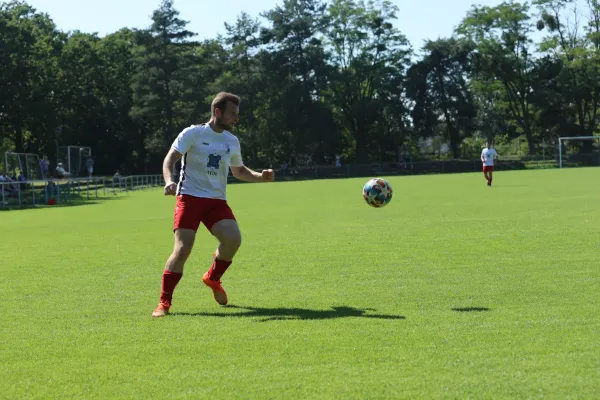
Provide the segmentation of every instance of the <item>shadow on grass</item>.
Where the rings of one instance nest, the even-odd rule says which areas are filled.
[[[460,312],[481,312],[490,311],[490,309],[485,307],[466,307],[462,308],[452,308],[453,311]]]
[[[223,308],[229,309],[244,310],[243,312],[227,313],[229,312],[215,313],[205,312],[191,313],[179,312],[171,313],[172,316],[216,317],[225,317],[229,318],[234,317],[258,317],[261,321],[288,320],[319,320],[350,317],[358,317],[380,319],[395,319],[393,320],[405,319],[404,316],[373,314],[368,314],[367,311],[375,311],[372,309],[359,309],[345,306],[333,307],[329,310],[318,310],[298,308],[268,308],[248,307],[232,305],[228,305]]]
[[[101,204],[107,201],[118,200],[125,198],[125,196],[105,196],[107,197],[90,198],[89,200],[85,199],[78,199],[64,202],[56,203],[53,205],[48,205],[44,203],[39,203],[34,205],[25,203],[20,206],[17,204],[9,204],[4,207],[0,207],[0,212],[5,211],[18,211],[23,210],[42,209],[65,208],[83,206],[94,205]]]

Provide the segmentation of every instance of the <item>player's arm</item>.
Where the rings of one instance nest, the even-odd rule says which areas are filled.
[[[176,195],[177,184],[173,182],[173,178],[172,176],[175,163],[182,158],[182,155],[187,153],[190,149],[195,138],[195,132],[198,132],[192,127],[185,129],[176,137],[163,162],[163,177],[165,181],[164,195]]]
[[[172,176],[174,167],[176,163],[183,155],[173,148],[171,148],[164,159],[163,164],[163,175],[165,183],[168,185],[173,182]]]
[[[239,142],[233,144],[233,150],[230,165],[231,172],[236,179],[247,182],[269,182],[274,180],[274,173],[272,169],[263,170],[261,173],[254,171],[244,165]]]
[[[270,169],[264,170],[260,173],[253,170],[243,165],[241,166],[230,166],[233,176],[237,179],[242,181],[255,183],[258,182],[268,182],[274,180],[274,172]]]

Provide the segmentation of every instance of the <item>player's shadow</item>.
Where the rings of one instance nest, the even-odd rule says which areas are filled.
[[[490,309],[485,307],[465,307],[461,308],[452,308],[452,311],[459,312],[483,312],[490,311]]]
[[[351,317],[355,317],[396,320],[405,319],[405,316],[377,314],[369,314],[368,311],[376,311],[373,309],[361,309],[344,306],[333,307],[327,310],[318,310],[298,308],[265,308],[228,305],[227,309],[245,310],[241,312],[222,312],[218,313],[204,312],[193,313],[179,312],[172,313],[169,315],[178,316],[220,317],[230,318],[234,317],[249,318],[258,318],[262,321],[287,320],[319,320]]]

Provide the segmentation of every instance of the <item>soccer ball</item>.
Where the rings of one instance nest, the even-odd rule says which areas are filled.
[[[386,206],[390,202],[392,198],[392,188],[390,184],[385,179],[381,178],[374,178],[365,183],[363,190],[363,197],[367,204],[372,207],[379,208]]]

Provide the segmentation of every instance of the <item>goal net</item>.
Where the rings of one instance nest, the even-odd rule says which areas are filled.
[[[579,136],[575,137],[560,137],[558,141],[559,165],[560,168],[571,167],[600,166],[600,136]]]
[[[40,162],[40,158],[37,154],[27,153],[6,152],[4,157],[5,173],[10,177],[17,180],[22,173],[26,181],[40,180],[44,179]]]
[[[92,156],[91,149],[90,147],[76,146],[71,145],[67,146],[63,146],[59,147],[57,157],[57,164],[62,164],[63,169],[73,177],[81,177],[88,176],[87,166],[87,162]]]

